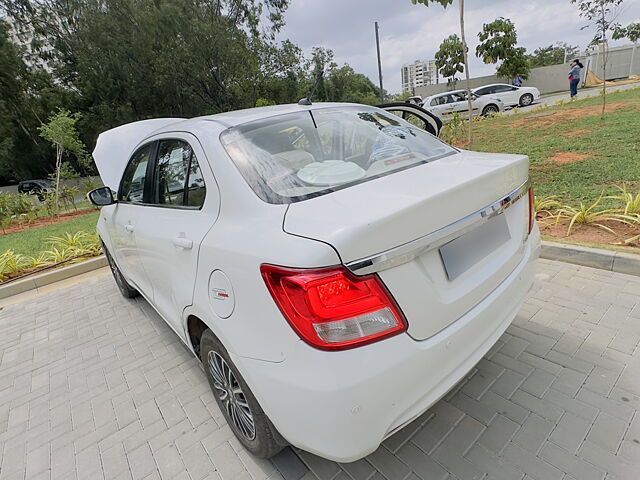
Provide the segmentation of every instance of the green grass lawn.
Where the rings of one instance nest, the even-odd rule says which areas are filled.
[[[33,228],[16,233],[0,236],[0,253],[10,250],[23,255],[30,256],[37,256],[38,253],[48,249],[48,244],[47,239],[51,237],[64,235],[66,233],[73,234],[80,231],[84,231],[90,233],[94,233],[100,211],[95,212],[77,217],[56,224],[37,227]]]
[[[474,140],[471,149],[479,151],[524,154],[529,156],[531,161],[531,176],[537,196],[555,195],[572,204],[596,201],[603,190],[608,194],[618,193],[614,186],[626,183],[632,192],[640,191],[640,87],[617,93],[607,93],[608,110],[604,119],[599,115],[600,95],[562,105],[483,120],[474,125]],[[556,160],[566,159],[568,155],[581,158],[570,163],[561,163]],[[553,115],[535,118],[525,118],[548,113]]]

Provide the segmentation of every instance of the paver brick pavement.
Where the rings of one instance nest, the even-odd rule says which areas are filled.
[[[561,263],[541,260],[536,283],[513,324],[468,377],[425,414],[389,439],[372,455],[352,464],[339,464],[297,451],[308,472],[294,467],[297,478],[327,480],[533,479],[538,480],[603,479],[634,480],[640,477],[640,278]],[[0,479],[238,479],[283,479],[273,463],[251,457],[234,438],[214,400],[197,361],[143,299],[124,300],[109,275],[101,275],[71,287],[56,290],[0,309]]]

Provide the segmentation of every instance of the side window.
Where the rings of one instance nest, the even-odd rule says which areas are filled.
[[[191,148],[186,142],[179,140],[162,140],[159,146],[154,182],[154,204],[180,206],[184,206],[185,185],[189,163],[192,152]]]
[[[476,91],[476,94],[481,96],[482,95],[486,95],[490,90],[487,86]]]
[[[195,155],[196,154],[192,153],[189,169],[189,174],[187,182],[187,189],[186,196],[187,194],[186,204],[187,206],[196,207],[200,207],[203,205],[206,194],[206,189],[203,177]]]
[[[502,85],[500,86],[495,87],[496,89],[496,93],[505,93],[513,90],[512,89],[510,86]]]
[[[188,206],[201,207],[204,201],[206,190],[203,177],[196,158],[191,147],[186,141],[177,140],[162,140],[159,145],[158,154],[154,177],[154,204],[170,206]]]
[[[144,191],[147,169],[150,158],[152,144],[147,144],[138,149],[131,158],[123,175],[119,191],[118,201],[136,203],[142,203],[144,200]]]

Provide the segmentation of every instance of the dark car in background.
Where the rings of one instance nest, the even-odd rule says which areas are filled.
[[[21,181],[18,185],[18,192],[33,195],[37,195],[40,201],[44,200],[45,195],[48,190],[52,189],[53,185],[49,180],[39,179],[41,180],[31,180]]]

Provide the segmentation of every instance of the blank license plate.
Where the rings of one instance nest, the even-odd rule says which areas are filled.
[[[486,222],[482,225],[446,244],[439,249],[440,254],[449,280],[453,280],[469,269],[471,267],[501,246],[508,242],[511,238],[506,218],[504,214],[500,214]]]

